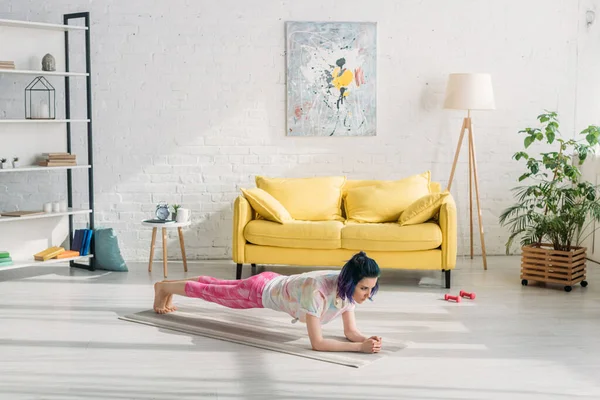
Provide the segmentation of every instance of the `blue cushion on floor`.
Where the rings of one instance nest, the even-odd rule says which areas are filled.
[[[96,268],[99,269],[113,271],[127,272],[128,270],[127,266],[121,254],[118,243],[118,239],[114,232],[113,228],[100,228],[94,230],[94,238],[95,248]]]

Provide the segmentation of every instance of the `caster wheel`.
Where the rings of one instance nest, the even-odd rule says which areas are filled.
[[[522,286],[527,286],[528,284],[528,280],[524,279],[521,281]]]
[[[571,292],[572,288],[571,286],[565,286],[564,289],[566,292]]]
[[[586,287],[588,286],[588,282],[584,280],[585,281],[583,281],[580,283],[582,287]]]

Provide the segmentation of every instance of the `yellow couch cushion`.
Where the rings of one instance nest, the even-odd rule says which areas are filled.
[[[441,192],[441,186],[440,182],[430,182],[430,192],[433,193]]]
[[[425,195],[430,193],[430,171],[427,172],[409,177],[398,181],[382,181],[381,183],[371,186],[365,186],[357,187],[347,190],[344,201],[346,216],[349,220],[356,222],[376,223],[397,221],[403,210],[416,200]]]
[[[369,186],[373,186],[385,183],[395,182],[397,180],[352,180],[348,179],[345,183],[343,189],[343,196],[344,198],[349,190],[361,187]]]
[[[340,268],[358,251],[347,249],[310,249],[312,250],[287,248],[246,244],[245,249],[246,258],[244,263],[291,265],[299,265],[313,267],[317,266],[322,267],[326,266]],[[370,251],[366,254],[375,260],[380,268],[418,270],[434,270],[441,271],[442,267],[442,249],[437,249],[420,251]]]
[[[449,194],[449,192],[445,191],[440,193],[432,193],[424,196],[415,201],[406,209],[402,212],[398,221],[402,226],[420,224],[433,218],[437,215],[444,200]]]
[[[399,180],[361,180],[347,179],[342,189],[342,196],[345,197],[347,193],[347,191],[355,188],[367,186],[372,186],[377,185],[383,183],[395,182]],[[432,193],[441,191],[441,186],[440,182],[430,181],[430,192]]]
[[[341,246],[341,231],[344,225],[339,221],[302,221],[296,220],[282,224],[264,220],[253,220],[248,223],[244,230],[244,236],[247,241],[253,244],[266,246],[309,249],[339,249]]]
[[[267,192],[258,188],[253,188],[251,189],[241,189],[244,196],[249,202],[254,210],[266,220],[282,223],[292,221],[293,219],[289,213],[281,203]]]
[[[416,225],[402,226],[396,222],[390,223],[363,223],[347,222],[341,233],[342,248],[347,249],[371,251],[413,251],[428,250],[438,248],[442,242],[442,233],[440,227],[435,223],[425,223]]]
[[[342,188],[345,182],[346,178],[342,176],[303,178],[270,178],[259,176],[255,178],[257,187],[266,191],[279,201],[295,220],[318,221],[343,220],[341,213]]]

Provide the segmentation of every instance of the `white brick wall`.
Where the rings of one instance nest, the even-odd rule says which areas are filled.
[[[470,0],[438,1],[380,1],[374,2],[318,0],[288,1],[161,1],[5,0],[0,11],[1,18],[27,19],[58,23],[62,13],[90,10],[92,17],[96,207],[98,225],[116,227],[126,257],[131,260],[146,260],[151,234],[138,221],[151,216],[156,201],[178,202],[193,210],[193,227],[185,233],[189,258],[228,258],[231,250],[232,203],[240,187],[253,186],[254,174],[277,176],[346,175],[350,178],[398,178],[431,169],[434,180],[447,182],[463,113],[441,109],[448,72],[491,72],[495,84],[497,111],[473,113],[488,254],[503,254],[506,231],[496,222],[501,211],[513,201],[509,192],[521,170],[510,156],[522,146],[516,131],[535,122],[535,116],[546,108],[559,111],[565,136],[591,123],[598,123],[598,65],[599,23],[586,26],[586,10],[598,8],[599,1],[546,0],[479,2]],[[378,21],[378,133],[374,138],[294,138],[285,136],[285,56],[284,25],[285,20]],[[459,253],[468,253],[467,157],[464,152],[453,189],[461,214]],[[23,189],[19,183],[0,176],[0,205],[19,200],[5,194]],[[178,244],[172,236],[170,257],[179,258]],[[0,102],[4,88],[13,83],[0,78]],[[31,181],[33,190],[47,182]]]

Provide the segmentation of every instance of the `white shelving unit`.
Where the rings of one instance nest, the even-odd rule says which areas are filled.
[[[47,76],[74,76],[72,77],[81,76],[79,77],[89,76],[89,74],[87,73],[74,72],[54,71],[30,70],[6,69],[0,68],[0,73],[5,74],[24,75]]]
[[[60,217],[65,216],[74,215],[89,214],[93,211],[90,209],[74,209],[70,208],[63,212],[54,212],[38,214],[20,217],[0,216],[0,223],[9,222],[17,222],[25,220],[30,220],[44,218]]]
[[[69,258],[59,259],[52,259],[45,261],[37,261],[33,260],[19,261],[15,262],[11,265],[7,266],[0,266],[0,272],[7,270],[22,268],[32,266],[40,266],[56,264],[74,261],[89,260],[93,258],[93,255],[82,256]]]
[[[0,169],[0,173],[21,172],[30,172],[34,171],[38,172],[41,171],[64,170],[69,169],[88,169],[92,167],[89,165],[64,166],[48,167],[38,166],[34,165],[32,166],[26,166],[14,168],[10,168]]]
[[[88,30],[88,27],[84,26],[67,25],[61,24],[56,24],[44,23],[28,21],[18,20],[0,19],[0,26],[18,27],[27,28],[39,29],[52,30],[67,31],[72,30]]]
[[[92,98],[91,91],[90,33],[89,29],[90,23],[89,12],[64,14],[63,20],[64,24],[56,24],[4,19],[0,19],[0,28],[8,27],[0,30],[0,43],[7,39],[2,36],[3,32],[16,43],[14,39],[33,32],[26,29],[57,31],[54,35],[64,32],[58,41],[64,43],[64,53],[65,61],[63,71],[46,71],[26,69],[0,69],[0,78],[9,80],[11,75],[47,76],[64,77],[65,91],[65,119],[0,119],[0,142],[1,144],[3,130],[14,125],[25,125],[31,130],[42,130],[49,125],[54,126],[64,124],[67,137],[67,152],[71,152],[71,124],[80,123],[87,125],[87,165],[45,167],[34,165],[26,165],[16,168],[0,169],[0,175],[7,173],[26,173],[44,171],[58,173],[62,172],[67,174],[68,196],[68,204],[72,204],[72,170],[88,170],[88,182],[89,208],[86,203],[83,208],[76,208],[70,207],[64,212],[42,213],[28,216],[16,217],[0,216],[0,230],[9,231],[7,224],[17,224],[21,222],[41,219],[69,217],[69,243],[72,243],[74,230],[73,216],[80,215],[89,215],[89,228],[94,229],[93,182],[93,167],[91,105]],[[9,266],[0,266],[0,271],[30,266],[47,265],[62,263],[68,263],[72,266],[94,269],[93,240],[89,255],[60,259],[52,259],[44,262],[34,261],[32,257],[13,258],[13,264]],[[85,119],[71,119],[70,78],[86,78],[86,95],[87,103]],[[69,60],[69,32],[83,32],[85,36],[85,71],[81,72],[70,71]],[[25,49],[21,46],[15,54],[19,54],[21,58],[16,58],[23,66],[23,55],[28,56],[30,49]],[[46,36],[50,37],[51,33],[36,33],[38,40],[23,43],[36,43]],[[69,25],[71,20],[83,20],[84,25]],[[77,262],[88,260],[89,266]],[[3,97],[8,97],[10,93],[3,93]],[[9,247],[1,249],[10,251]],[[11,28],[20,28],[16,30]]]
[[[48,124],[71,123],[87,123],[91,120],[83,119],[68,119],[70,120],[64,119],[0,119],[0,124]]]

